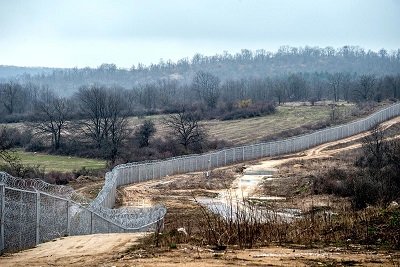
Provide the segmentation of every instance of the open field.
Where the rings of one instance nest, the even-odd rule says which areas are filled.
[[[291,106],[279,106],[276,113],[268,116],[251,118],[244,120],[220,121],[211,121],[203,123],[208,130],[209,128],[210,137],[218,139],[224,139],[235,144],[253,143],[265,140],[266,136],[276,134],[291,129],[307,125],[314,125],[320,122],[324,122],[330,119],[331,107],[327,106]],[[353,106],[344,105],[336,107],[337,111],[343,114],[350,111],[353,107]]]
[[[277,112],[271,115],[246,119],[222,121],[216,120],[202,121],[201,123],[208,131],[210,140],[224,140],[232,144],[238,145],[261,142],[266,140],[268,136],[274,135],[299,127],[308,127],[329,120],[332,112],[331,106],[324,104],[312,106],[301,103],[296,105],[292,103],[277,107]],[[37,153],[28,153],[17,151],[21,159],[23,164],[44,167],[46,172],[52,171],[67,172],[83,168],[92,169],[100,169],[105,167],[105,161],[93,159],[48,155]],[[165,126],[162,122],[164,115],[155,115],[144,118],[153,120],[157,129],[155,138],[164,138],[167,131]],[[340,102],[336,108],[336,112],[347,118],[354,108],[355,110],[355,105]],[[132,116],[129,120],[129,125],[133,130],[141,124],[144,120]],[[10,127],[24,128],[23,123],[6,124]]]
[[[248,144],[263,141],[269,136],[277,134],[284,131],[303,126],[312,126],[322,122],[330,121],[332,109],[328,104],[323,104],[312,106],[304,104],[295,105],[291,102],[286,105],[278,106],[275,114],[259,117],[245,119],[224,121],[216,120],[202,121],[201,123],[208,131],[210,139],[224,140],[236,145]],[[146,119],[150,119],[154,121],[157,129],[156,137],[163,137],[167,130],[162,123],[162,118],[167,115],[146,116]],[[348,104],[343,102],[338,104],[335,108],[335,113],[343,117],[348,117],[355,108],[354,104]],[[133,117],[130,120],[130,127],[135,128],[144,120]]]
[[[18,151],[14,152],[20,157],[22,163],[26,165],[35,166],[39,166],[44,168],[45,172],[55,171],[62,172],[70,172],[84,168],[87,169],[102,169],[106,167],[106,163],[104,160],[100,160],[84,158],[51,155],[36,153],[31,153]]]

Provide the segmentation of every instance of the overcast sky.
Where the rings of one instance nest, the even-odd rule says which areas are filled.
[[[341,47],[345,45],[357,45],[377,52],[381,47],[390,50],[400,48],[400,0],[62,0],[0,0],[0,65],[63,67],[96,67],[104,63],[115,63],[118,67],[129,68],[139,62],[146,64],[158,63],[160,59],[176,61],[185,57],[191,58],[197,52],[208,56],[227,51],[233,54],[245,48],[250,50],[263,49],[274,53],[280,45],[298,46]]]

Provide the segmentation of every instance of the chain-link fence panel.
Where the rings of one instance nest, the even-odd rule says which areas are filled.
[[[28,247],[36,246],[36,237],[37,229],[36,231],[37,221],[36,194],[19,190],[12,190],[6,187],[5,190],[4,225],[4,250],[7,251],[17,250]]]
[[[39,241],[40,243],[54,239],[60,237],[69,235],[69,225],[68,221],[69,217],[69,201],[43,193],[37,192],[37,200],[39,204],[40,209],[38,214],[39,218],[39,227],[40,225],[39,234]]]

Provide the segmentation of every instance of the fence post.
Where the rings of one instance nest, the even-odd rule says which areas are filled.
[[[69,199],[67,202],[67,235],[70,236],[70,232],[71,218],[70,212],[71,212],[70,208],[71,202]]]
[[[90,211],[90,234],[93,234],[93,211]]]
[[[137,167],[138,171],[138,176],[139,184],[141,182],[140,171],[140,166],[138,163]]]
[[[5,242],[4,237],[5,237],[4,232],[4,228],[5,222],[4,224],[5,218],[5,185],[4,183],[0,183],[0,199],[1,205],[0,224],[0,252],[1,254],[4,250],[5,246]]]
[[[40,191],[36,190],[36,244],[37,246],[40,242]]]

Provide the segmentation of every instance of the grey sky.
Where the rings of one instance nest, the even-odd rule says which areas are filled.
[[[253,50],[262,49],[275,52],[280,45],[300,46],[339,47],[346,45],[358,45],[366,49],[377,51],[382,48],[389,50],[400,48],[400,0],[394,0],[155,0],[0,0],[0,65],[64,67],[96,67],[103,63],[114,63],[119,67],[128,68],[140,62],[145,64],[156,63],[161,59],[175,61],[185,57],[191,58],[196,52],[206,55],[212,55],[226,51],[234,54],[244,48]]]

